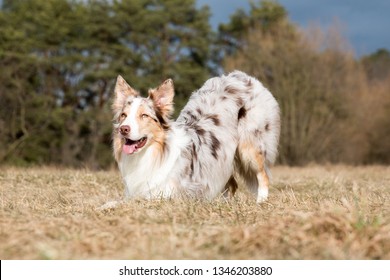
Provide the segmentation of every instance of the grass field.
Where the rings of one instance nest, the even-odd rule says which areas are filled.
[[[122,197],[122,184],[118,171],[95,172],[87,170],[44,168],[23,169],[2,167],[0,173],[1,210],[0,215],[0,259],[390,259],[390,167],[313,166],[304,168],[273,167],[273,182],[268,203],[256,205],[255,200],[243,190],[239,190],[235,198],[228,202],[221,199],[210,202],[192,201],[132,201],[112,210],[100,211],[95,209],[108,201]]]

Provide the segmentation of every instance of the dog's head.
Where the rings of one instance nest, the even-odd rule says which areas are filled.
[[[117,162],[122,154],[129,155],[138,153],[152,145],[156,145],[160,149],[164,147],[165,133],[169,128],[169,119],[173,111],[173,103],[174,89],[173,82],[170,78],[156,88],[149,90],[149,96],[146,98],[141,97],[139,93],[135,90],[120,76],[118,76],[115,88],[115,98],[112,107],[114,115],[114,152]]]

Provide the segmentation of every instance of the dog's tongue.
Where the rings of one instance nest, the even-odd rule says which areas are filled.
[[[146,144],[147,138],[145,137],[142,138],[136,141],[130,140],[131,139],[126,139],[126,143],[123,146],[123,152],[127,154],[132,154],[143,147]]]
[[[127,154],[131,154],[135,152],[137,149],[137,145],[135,144],[128,145],[126,144],[124,145],[123,146],[123,152]]]

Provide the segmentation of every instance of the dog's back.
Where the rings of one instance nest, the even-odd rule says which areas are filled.
[[[272,95],[258,80],[236,70],[229,75],[210,79],[206,82],[203,87],[193,94],[177,120],[177,124],[185,129],[190,137],[191,143],[186,155],[191,160],[184,176],[189,177],[190,181],[198,183],[206,189],[209,197],[214,197],[224,189],[231,190],[233,194],[238,184],[245,184],[253,191],[257,193],[257,202],[262,202],[267,198],[269,181],[267,166],[275,161],[280,130],[280,121],[278,104]]]

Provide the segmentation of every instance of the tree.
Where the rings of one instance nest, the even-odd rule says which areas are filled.
[[[287,19],[282,8],[271,2],[265,2],[255,7],[250,13],[254,18],[245,22],[258,22],[259,24],[247,24],[235,25],[235,21],[230,22],[227,26],[242,26],[246,29],[242,32],[236,30],[237,34],[245,34],[241,37],[234,37],[241,42],[235,53],[224,58],[224,65],[227,70],[240,69],[245,71],[258,78],[276,97],[281,107],[282,123],[280,146],[280,161],[285,164],[303,164],[313,161],[319,162],[340,161],[346,158],[344,151],[347,137],[346,129],[350,115],[347,106],[351,93],[362,90],[358,83],[351,78],[352,73],[359,67],[355,62],[351,54],[339,50],[338,46],[329,46],[324,48],[326,42],[323,39],[320,45],[313,45],[306,35],[293,26]]]
[[[360,121],[370,125],[365,132],[367,139],[367,143],[371,146],[364,160],[365,163],[375,163],[390,164],[390,52],[385,49],[379,49],[379,50],[370,55],[363,57],[361,60],[368,78],[368,85],[367,94],[363,100],[362,98],[360,107],[363,107],[366,114],[360,115]]]
[[[390,75],[390,52],[386,49],[379,49],[374,53],[370,55],[366,56],[362,58],[362,62],[364,66],[367,73],[369,79],[373,81],[376,80],[384,80],[389,79]]]
[[[169,77],[174,79],[179,105],[208,77],[210,70],[207,64],[210,57],[211,32],[208,21],[209,13],[207,8],[196,9],[194,0],[179,1],[175,0],[92,0],[88,1],[56,0],[4,1],[0,16],[0,105],[8,109],[0,111],[0,140],[5,148],[0,153],[0,161],[34,163],[52,163],[78,166],[83,163],[93,167],[107,166],[112,162],[110,145],[111,121],[110,105],[112,88],[118,74],[125,76],[134,87],[144,92]]]
[[[219,58],[218,62],[221,63],[225,55],[233,55],[238,50],[244,48],[247,43],[247,39],[253,31],[261,29],[264,32],[272,32],[273,28],[282,21],[286,21],[287,11],[275,1],[250,1],[250,8],[249,12],[245,12],[243,9],[239,9],[230,16],[230,21],[224,24],[220,24],[218,33],[219,43],[218,47],[219,51]]]

